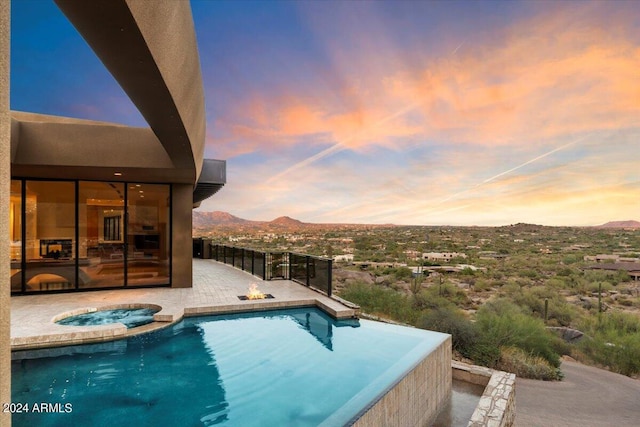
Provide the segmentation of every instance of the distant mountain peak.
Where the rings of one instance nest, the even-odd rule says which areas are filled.
[[[301,225],[304,223],[296,219],[294,219],[288,216],[281,216],[268,223],[272,225],[289,226]]]
[[[640,222],[638,221],[632,220],[629,220],[625,221],[611,221],[601,225],[595,227],[600,228],[632,228],[630,229],[640,228]]]
[[[193,220],[194,226],[209,225],[219,225],[223,224],[227,225],[236,224],[244,224],[250,221],[234,216],[227,212],[219,211],[208,212],[194,211],[193,214]]]

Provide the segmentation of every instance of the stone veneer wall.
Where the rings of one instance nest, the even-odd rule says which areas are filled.
[[[474,412],[468,425],[470,427],[511,427],[514,423],[516,411],[515,402],[515,374],[509,373],[502,371],[497,371],[484,367],[469,365],[459,362],[453,360],[453,378],[459,380],[479,385],[485,386],[485,390]]]
[[[0,237],[0,353],[0,405],[11,401],[10,375],[11,371],[10,336],[10,265],[9,240],[9,214],[10,172],[10,159],[11,155],[10,144],[9,85],[10,65],[9,61],[10,13],[10,1],[0,1]],[[0,408],[0,426],[10,426],[11,418],[9,413],[4,413]]]
[[[360,427],[375,426],[396,427],[421,427],[429,424],[435,417],[445,401],[450,398],[452,385],[451,346],[451,338],[449,337],[424,359],[353,424],[353,426]]]

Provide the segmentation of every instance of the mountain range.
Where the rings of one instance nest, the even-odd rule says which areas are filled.
[[[638,221],[632,220],[629,220],[625,221],[611,221],[601,225],[595,227],[598,228],[614,228],[635,229],[640,228],[640,222]]]
[[[244,219],[222,211],[205,212],[199,211],[193,211],[193,228],[201,230],[213,227],[256,228],[262,227],[267,228],[294,229],[304,227],[310,227],[319,228],[329,226],[355,226],[355,224],[330,224],[306,223],[288,216],[282,216],[270,221],[256,221]],[[614,228],[635,229],[640,228],[640,221],[628,220],[626,221],[611,221],[601,225],[595,226],[595,228],[605,228],[610,229]],[[377,227],[386,227],[394,225],[392,224],[386,224],[382,225],[374,225]]]
[[[270,221],[254,221],[240,218],[229,213],[220,211],[207,212],[193,211],[193,228],[196,229],[208,228],[214,226],[240,226],[251,227],[290,228],[305,226],[320,225],[314,224],[304,223],[296,219],[291,218],[287,216],[282,216]]]

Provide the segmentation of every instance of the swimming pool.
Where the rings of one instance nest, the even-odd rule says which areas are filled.
[[[14,352],[12,366],[12,400],[30,405],[46,403],[57,413],[22,413],[13,415],[13,425],[80,425],[103,426],[123,425],[238,426],[333,426],[346,425],[353,421],[449,337],[444,334],[364,320],[336,321],[315,307],[230,315],[187,318],[178,324],[155,332],[108,343],[34,351]]]

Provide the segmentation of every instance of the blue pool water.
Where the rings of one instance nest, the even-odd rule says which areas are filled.
[[[57,324],[78,326],[101,325],[115,323],[123,323],[128,328],[132,328],[153,322],[153,315],[159,310],[147,308],[139,308],[137,309],[124,309],[102,310],[71,316],[63,319],[57,322]]]
[[[14,426],[56,426],[61,425],[110,426],[339,426],[348,423],[447,338],[445,334],[363,320],[336,321],[315,308],[307,308],[246,314],[187,318],[174,326],[151,333],[109,343],[14,353],[12,365],[12,402],[30,405],[46,403],[61,413],[23,413],[13,415]]]

